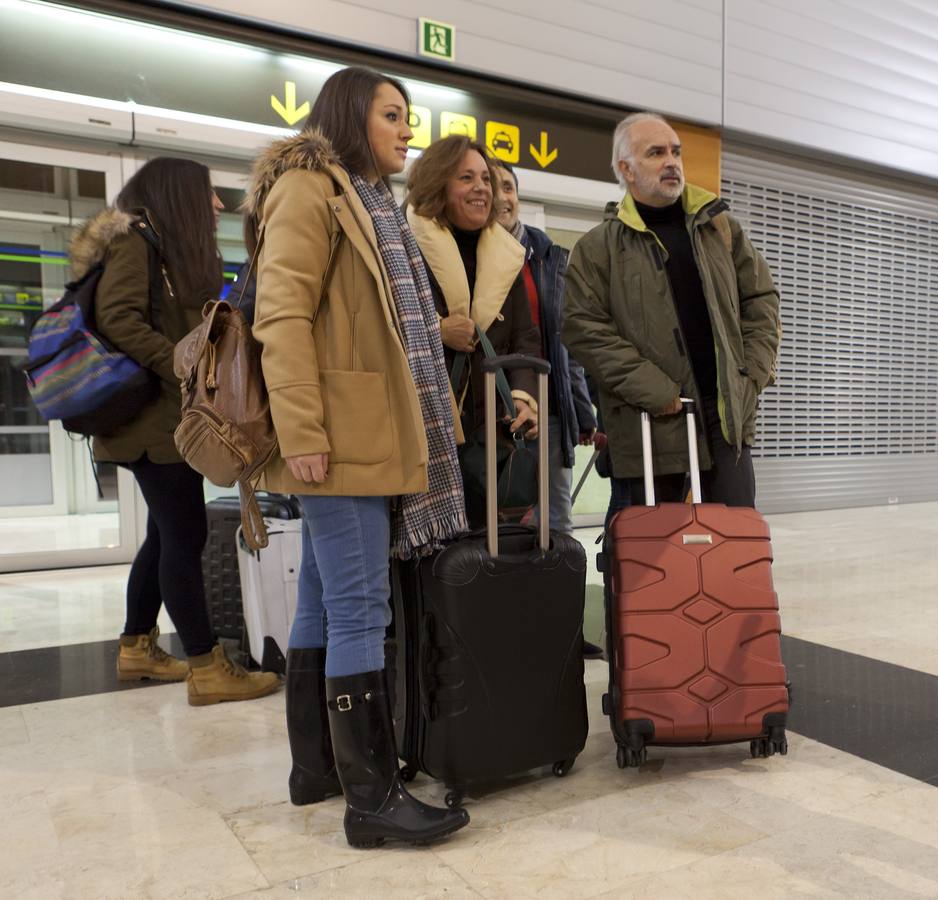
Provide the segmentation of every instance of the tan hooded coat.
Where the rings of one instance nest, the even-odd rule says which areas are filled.
[[[404,349],[388,277],[379,252],[372,221],[327,141],[316,133],[303,133],[274,143],[256,162],[245,209],[256,217],[263,232],[258,260],[257,302],[253,334],[263,346],[262,361],[280,453],[265,470],[263,482],[268,490],[302,494],[377,496],[421,492],[427,489],[427,443],[420,405]],[[328,452],[328,477],[323,484],[308,484],[293,478],[283,458]]]

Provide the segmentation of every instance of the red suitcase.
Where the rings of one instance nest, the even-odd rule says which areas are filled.
[[[757,510],[701,502],[693,403],[686,400],[693,503],[655,503],[651,464],[651,427],[647,412],[642,414],[646,506],[629,507],[616,514],[606,535],[601,566],[604,572],[610,681],[602,703],[617,743],[618,767],[639,766],[646,758],[648,745],[689,745],[749,741],[753,757],[787,753],[785,730],[790,696],[780,649],[780,618],[771,573],[772,553],[768,526]]]

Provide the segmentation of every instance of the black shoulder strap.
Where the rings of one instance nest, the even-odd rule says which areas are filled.
[[[151,308],[151,322],[155,330],[161,330],[161,309],[163,293],[163,272],[164,262],[160,239],[144,215],[134,221],[135,230],[147,241],[149,254],[149,293]]]

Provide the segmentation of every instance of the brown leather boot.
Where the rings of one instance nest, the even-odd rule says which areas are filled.
[[[278,674],[263,672],[249,672],[229,659],[222,645],[216,644],[210,653],[189,658],[189,671],[187,682],[189,704],[195,706],[207,705],[223,702],[255,699],[272,693],[280,687],[281,682]]]
[[[176,682],[185,680],[189,670],[187,663],[170,655],[158,645],[159,628],[155,626],[148,634],[130,635],[121,634],[120,638],[119,651],[116,664],[118,681],[131,681],[149,679],[166,682]]]

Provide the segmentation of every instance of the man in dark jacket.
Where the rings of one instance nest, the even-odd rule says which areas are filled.
[[[596,429],[596,421],[586,384],[583,368],[569,355],[559,336],[563,313],[563,273],[567,263],[568,251],[552,242],[544,231],[520,223],[516,175],[509,164],[498,163],[499,180],[496,203],[499,222],[526,248],[525,263],[522,270],[533,320],[540,330],[543,357],[551,363],[548,404],[549,462],[549,516],[551,529],[568,534],[573,532],[571,493],[574,451],[577,444],[589,444]]]
[[[578,241],[568,266],[563,337],[571,352],[583,363],[599,388],[602,416],[610,447],[613,473],[621,488],[641,485],[642,465],[640,413],[644,409],[657,417],[652,429],[656,492],[660,501],[681,501],[688,464],[686,429],[679,397],[695,399],[702,422],[698,442],[704,500],[736,506],[755,506],[755,484],[749,448],[754,438],[759,393],[773,381],[780,335],[779,298],[766,262],[718,197],[684,181],[679,137],[661,116],[638,112],[621,121],[614,136],[613,169],[628,193],[620,204],[608,206],[605,221]],[[628,491],[620,491],[620,503],[627,505]]]

